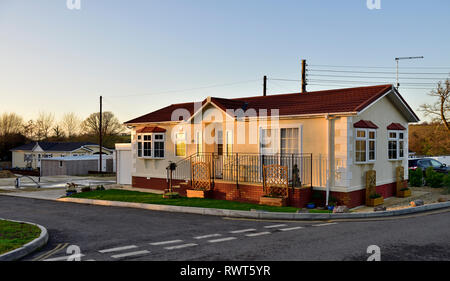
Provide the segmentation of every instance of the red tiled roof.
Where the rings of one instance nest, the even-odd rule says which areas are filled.
[[[278,109],[280,116],[335,113],[355,112],[359,112],[383,95],[392,89],[392,85],[379,85],[375,86],[353,88],[319,91],[314,92],[283,94],[277,95],[248,97],[229,99],[212,97],[211,101],[223,110],[230,109],[236,110],[240,108],[245,110],[253,108],[258,114],[260,109],[266,109],[269,116],[271,109]],[[171,121],[172,113],[175,109],[186,109],[191,115],[194,114],[194,102],[190,103],[174,104],[126,122],[126,124],[135,123],[158,122]],[[205,99],[202,104],[206,103]]]
[[[367,128],[378,129],[378,126],[376,125],[372,122],[368,120],[361,120],[359,121],[355,123],[354,122],[354,127],[357,128]]]
[[[162,132],[166,132],[166,129],[159,127],[154,126],[150,127],[145,127],[140,129],[135,132],[139,133],[153,133]]]
[[[387,125],[387,129],[390,130],[406,130],[406,128],[400,124],[398,123],[391,123],[388,127]]]

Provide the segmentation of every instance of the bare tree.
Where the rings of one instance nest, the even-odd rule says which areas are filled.
[[[38,117],[36,120],[36,122],[37,136],[38,140],[47,139],[49,136],[52,126],[53,128],[54,120],[54,115],[51,113],[39,112]]]
[[[116,135],[120,133],[124,130],[124,126],[120,122],[114,115],[112,112],[106,111],[108,112],[103,112],[102,117],[102,136],[109,136]],[[98,111],[97,113],[93,113],[89,115],[89,117],[84,120],[82,124],[83,131],[87,133],[97,135],[99,134],[100,114]]]
[[[57,125],[53,127],[53,135],[56,139],[60,139],[64,138],[65,135],[63,130],[61,126],[59,125]]]
[[[3,136],[20,133],[22,130],[23,121],[22,117],[21,117],[15,113],[3,113],[0,117],[0,135]]]
[[[446,128],[449,133],[450,131],[449,119],[450,109],[450,99],[449,101],[450,93],[450,82],[448,78],[445,83],[439,82],[436,89],[432,90],[429,94],[429,96],[436,97],[439,99],[433,104],[422,104],[419,110],[423,112],[425,116],[428,116],[432,117],[433,121],[437,121],[440,123],[442,122]]]
[[[24,136],[25,136],[29,139],[33,140],[35,139],[36,129],[36,125],[34,121],[33,120],[29,120],[27,123],[23,124],[22,128],[22,132]]]
[[[66,134],[69,138],[78,135],[80,131],[81,121],[79,117],[75,114],[75,113],[71,112],[70,113],[66,113],[63,117],[61,123],[62,129],[64,130]]]

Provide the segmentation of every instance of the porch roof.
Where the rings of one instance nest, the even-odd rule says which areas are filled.
[[[150,127],[145,127],[140,129],[135,132],[140,133],[153,133],[162,132],[166,132],[166,129],[160,127],[154,126],[148,126]]]
[[[258,115],[260,109],[266,109],[269,117],[271,113],[271,109],[279,109],[279,116],[305,115],[312,114],[343,113],[358,113],[370,105],[385,94],[393,90],[393,86],[389,84],[375,86],[351,88],[299,93],[281,94],[277,95],[246,97],[229,99],[225,98],[212,97],[201,102],[202,106],[209,101],[224,111],[228,109],[236,110],[241,109],[245,111],[248,109],[254,109]],[[183,120],[171,120],[174,110],[181,109],[187,110],[191,116],[194,114],[194,102],[188,103],[174,104],[126,122],[124,124],[178,121]],[[411,108],[407,105],[408,109]]]

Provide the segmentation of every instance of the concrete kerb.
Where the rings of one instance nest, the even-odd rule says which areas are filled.
[[[236,210],[218,209],[210,208],[192,207],[165,205],[114,201],[74,198],[65,197],[58,199],[56,201],[96,205],[120,207],[137,208],[149,210],[195,214],[216,216],[238,218],[262,219],[281,220],[321,220],[344,219],[380,218],[410,214],[446,208],[450,208],[450,201],[441,203],[429,204],[421,206],[395,210],[366,213],[341,213],[337,214],[329,213],[295,213],[242,211]]]
[[[31,253],[41,248],[47,244],[49,236],[46,228],[40,225],[34,223],[4,219],[0,218],[0,220],[13,221],[11,222],[25,223],[39,227],[41,231],[40,236],[19,248],[6,253],[0,255],[0,261],[14,261],[18,260]]]

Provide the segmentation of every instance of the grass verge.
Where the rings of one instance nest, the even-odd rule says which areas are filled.
[[[0,220],[0,255],[13,250],[19,248],[24,245],[39,237],[41,232],[40,228],[34,225],[24,223],[14,222],[4,220]]]
[[[196,207],[211,208],[237,210],[243,210],[248,211],[252,209],[274,212],[296,212],[298,209],[294,207],[277,207],[260,205],[256,204],[236,202],[232,201],[211,199],[191,198],[182,197],[174,199],[165,199],[159,194],[141,192],[124,190],[110,189],[111,190],[83,192],[71,195],[72,198],[80,198],[129,202],[154,204]]]

